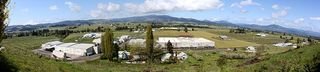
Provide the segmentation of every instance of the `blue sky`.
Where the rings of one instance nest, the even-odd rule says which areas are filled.
[[[320,0],[12,0],[10,6],[11,10],[10,21],[10,25],[22,25],[31,24],[46,23],[57,22],[65,20],[72,20],[95,19],[105,19],[126,17],[135,16],[148,15],[153,14],[168,15],[176,17],[193,18],[201,20],[209,20],[213,21],[226,20],[235,23],[246,23],[264,25],[275,24],[287,27],[313,31],[320,32],[320,5],[319,7]]]

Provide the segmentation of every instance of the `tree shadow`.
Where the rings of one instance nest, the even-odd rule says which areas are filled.
[[[0,51],[0,71],[3,72],[17,72],[18,71],[18,67],[17,69],[13,64],[9,62],[7,58],[4,56],[3,55]]]

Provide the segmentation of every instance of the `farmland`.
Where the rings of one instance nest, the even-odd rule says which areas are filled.
[[[257,37],[254,32],[250,32],[245,34],[239,34],[229,33],[227,29],[223,28],[219,29],[205,29],[197,28],[196,31],[182,32],[184,31],[164,31],[158,30],[154,32],[154,36],[157,40],[158,37],[177,37],[183,35],[190,35],[194,37],[200,37],[208,39],[214,41],[216,45],[216,48],[239,48],[238,51],[210,50],[181,50],[189,55],[188,59],[180,63],[174,64],[131,64],[119,63],[111,62],[107,60],[98,60],[90,61],[82,63],[73,63],[66,61],[55,60],[45,57],[40,56],[33,53],[32,50],[39,48],[41,44],[50,41],[57,40],[61,40],[65,42],[75,42],[75,40],[86,43],[91,43],[92,39],[84,38],[83,40],[81,36],[87,33],[73,33],[63,39],[52,36],[44,37],[33,36],[9,38],[4,40],[3,44],[6,49],[1,54],[11,66],[20,71],[27,71],[38,72],[49,71],[86,72],[90,71],[97,72],[102,72],[117,71],[121,72],[132,71],[136,72],[139,71],[153,71],[176,72],[180,71],[187,72],[199,72],[212,71],[216,72],[223,71],[241,71],[243,72],[265,70],[261,67],[269,66],[278,62],[287,64],[293,62],[301,61],[302,63],[294,64],[294,67],[284,66],[289,71],[296,70],[295,68],[300,67],[306,64],[310,64],[310,60],[314,58],[312,55],[315,54],[320,51],[315,49],[318,45],[309,46],[295,50],[288,47],[284,48],[276,47],[272,46],[271,44],[279,42],[283,42],[283,40],[279,38],[280,34],[272,34],[266,37]],[[260,58],[262,58],[262,62],[251,64],[245,64],[255,58],[254,54],[243,53],[246,46],[255,46],[258,48],[264,48],[265,50]],[[129,35],[140,38],[143,38],[145,34],[143,33],[135,33],[127,31],[114,31],[114,39],[122,35]],[[267,68],[266,71],[277,71],[282,69],[284,67],[275,67]],[[218,37],[221,35],[225,35],[229,36],[232,40],[223,40]],[[237,59],[230,58],[224,59],[223,60],[224,56],[232,57],[235,55],[241,56]],[[304,55],[309,56],[311,55],[311,57],[302,58]],[[281,59],[281,57],[286,57],[286,59]],[[302,69],[297,69],[299,72]],[[306,51],[308,52],[301,52]]]

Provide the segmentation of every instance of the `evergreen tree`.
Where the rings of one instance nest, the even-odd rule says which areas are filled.
[[[292,35],[290,39],[291,40],[293,40],[294,39]]]
[[[113,56],[113,34],[110,28],[107,28],[106,31],[103,36],[102,41],[101,39],[102,43],[100,43],[104,46],[102,46],[103,48],[103,53],[104,53],[101,58],[103,59],[107,59],[112,60]]]
[[[184,27],[184,31],[187,33],[188,32],[188,28],[186,27]]]
[[[0,44],[2,42],[4,35],[5,37],[4,31],[5,33],[5,28],[7,27],[9,19],[8,21],[9,13],[8,5],[10,0],[1,0],[0,3]]]
[[[173,46],[171,42],[169,40],[166,46],[167,46],[167,48],[168,52],[173,55]]]
[[[153,61],[153,55],[154,57],[153,53],[154,39],[152,30],[152,26],[150,25],[148,25],[146,31],[147,29],[146,36],[146,47],[148,50],[148,59],[149,63],[152,63]]]
[[[114,43],[113,48],[113,57],[117,57],[116,58],[119,62],[118,52],[120,48],[118,44]]]

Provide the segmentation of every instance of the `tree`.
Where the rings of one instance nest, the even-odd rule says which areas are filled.
[[[5,35],[4,32],[5,32],[5,28],[7,27],[9,20],[8,21],[9,14],[8,3],[9,5],[9,0],[1,0],[0,3],[0,30],[1,28],[0,33],[0,43],[1,43]]]
[[[299,38],[297,38],[297,44],[301,43],[301,39]]]
[[[101,37],[102,44],[101,42],[103,53],[103,54],[101,58],[103,59],[107,59],[112,60],[113,56],[113,34],[110,28],[107,28],[102,38]]]
[[[290,42],[289,39],[286,39],[284,43],[289,43]]]
[[[112,54],[113,52],[113,57],[117,57],[116,58],[118,62],[119,60],[118,54],[120,53],[118,53],[120,49],[119,45],[116,43],[113,44],[113,49],[111,50],[113,50]]]
[[[154,57],[153,53],[154,39],[152,30],[152,26],[151,25],[147,25],[147,29],[145,30],[147,30],[146,35],[146,47],[148,50],[148,61],[149,63],[153,62],[153,55]]]
[[[293,40],[294,39],[292,35],[290,39],[291,40]]]
[[[184,27],[184,31],[187,33],[188,32],[188,28],[186,27]]]
[[[167,49],[169,53],[173,55],[173,46],[171,42],[169,41],[171,40],[169,40],[166,46],[167,46]]]

